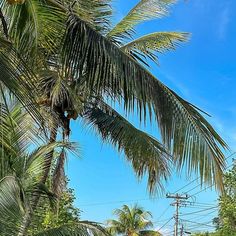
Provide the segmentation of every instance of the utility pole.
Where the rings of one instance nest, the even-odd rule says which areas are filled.
[[[187,200],[190,196],[186,194],[180,194],[176,193],[178,194],[167,194],[166,197],[168,198],[172,198],[176,200],[170,205],[175,206],[175,211],[176,209],[174,217],[175,221],[174,232],[174,236],[178,236],[178,232],[179,218],[179,207],[184,206],[186,205],[185,200]]]
[[[184,226],[182,225],[181,227],[180,236],[183,236],[184,232]]]

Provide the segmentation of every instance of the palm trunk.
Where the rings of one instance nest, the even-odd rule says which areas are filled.
[[[26,236],[27,234],[28,227],[30,226],[32,219],[34,211],[36,208],[39,201],[41,194],[38,192],[40,191],[36,191],[31,195],[33,195],[31,203],[31,209],[28,209],[28,210],[25,215],[19,231],[18,236]],[[44,166],[45,164],[44,173],[40,182],[41,184],[45,184],[47,179],[49,175],[50,170],[53,157],[54,150],[51,150],[46,156]],[[50,144],[56,141],[57,131],[57,125],[54,125],[50,132],[50,137],[49,144]]]

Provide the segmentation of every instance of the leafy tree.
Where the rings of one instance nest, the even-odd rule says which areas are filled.
[[[213,219],[213,221],[216,225],[216,232],[212,233],[209,233],[210,236],[235,236],[236,234],[236,165],[234,165],[232,169],[226,173],[224,175],[224,187],[225,189],[224,194],[221,195],[219,201],[219,213],[218,217]],[[203,234],[196,234],[196,236],[203,236],[207,234],[205,233],[201,233]]]
[[[152,221],[150,219],[152,216],[150,212],[146,211],[141,207],[137,205],[134,205],[134,207],[128,207],[127,205],[123,205],[122,209],[117,209],[113,212],[117,217],[117,219],[108,220],[107,225],[108,223],[108,231],[113,235],[134,236],[162,236],[159,232],[149,229],[154,226],[153,225]]]
[[[224,175],[224,182],[225,190],[224,194],[220,197],[219,204],[220,209],[219,210],[219,230],[225,234],[232,235],[236,235],[236,165],[234,165],[233,168]]]
[[[73,189],[69,188],[66,187],[61,195],[59,199],[55,199],[53,206],[51,205],[49,201],[45,201],[45,199],[40,199],[37,209],[34,214],[33,217],[32,223],[29,229],[29,234],[35,234],[36,232],[40,232],[46,229],[51,229],[57,227],[59,227],[66,224],[77,224],[79,221],[79,217],[80,213],[79,209],[74,207],[74,201],[75,197],[74,194]]]
[[[61,128],[65,139],[69,137],[71,119],[84,119],[87,124],[95,128],[104,140],[112,143],[119,151],[124,153],[138,177],[148,176],[148,186],[151,193],[155,192],[157,187],[161,188],[163,182],[169,178],[171,168],[176,167],[178,171],[184,166],[188,166],[188,173],[194,171],[200,175],[202,182],[210,184],[215,183],[216,187],[222,190],[222,170],[224,166],[224,156],[221,149],[228,147],[203,116],[200,109],[181,98],[148,71],[148,63],[152,60],[158,63],[158,54],[176,48],[178,44],[187,41],[189,34],[182,32],[157,32],[135,39],[135,27],[141,22],[166,16],[176,0],[142,0],[119,22],[115,26],[111,26],[110,20],[112,13],[109,0],[96,1],[92,0],[77,0],[72,5],[70,1],[56,0],[3,0],[0,4],[3,29],[0,39],[0,81],[11,90],[24,105],[46,130],[49,145],[55,142]],[[147,118],[157,122],[161,136],[161,141],[156,139],[136,128],[131,124],[112,107],[113,103],[122,105],[126,113],[137,111],[141,122],[146,122]],[[33,211],[28,211],[24,218],[19,236],[25,235],[40,198],[40,193],[35,190],[32,205]],[[47,155],[44,162],[44,172],[41,179],[41,184],[45,185],[50,173],[53,157],[53,149]],[[60,173],[63,166],[64,158],[58,158],[58,170],[54,173]],[[40,106],[40,115],[37,111],[36,106]],[[29,102],[30,97],[34,98]]]

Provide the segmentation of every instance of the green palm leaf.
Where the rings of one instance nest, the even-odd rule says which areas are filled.
[[[188,169],[189,174],[193,171],[200,175],[203,182],[211,184],[215,181],[217,188],[222,188],[222,175],[225,164],[224,157],[221,148],[227,148],[226,144],[203,116],[200,110],[180,97],[173,91],[166,86],[138,63],[114,44],[95,31],[84,22],[75,16],[70,14],[64,42],[62,57],[63,66],[62,71],[66,78],[70,78],[78,87],[86,85],[90,90],[102,96],[108,95],[113,99],[124,103],[126,111],[132,112],[135,108],[140,115],[140,120],[145,120],[147,113],[150,117],[154,116],[159,126],[163,144],[169,149],[177,166],[179,170],[185,165]]]
[[[145,59],[148,58],[154,61],[154,62],[158,62],[158,58],[156,54],[157,53],[163,53],[170,50],[175,50],[177,46],[181,43],[187,41],[189,37],[189,33],[177,32],[157,32],[155,33],[149,34],[134,40],[128,43],[122,47],[120,48],[126,53],[136,59],[140,61],[140,56]]]
[[[148,176],[148,181],[149,191],[153,193],[156,189],[157,184],[161,190],[163,180],[166,180],[169,175],[170,158],[168,153],[165,149],[162,144],[155,139],[144,132],[137,129],[108,105],[104,103],[100,104],[102,105],[86,110],[85,117],[88,121],[101,135],[103,140],[111,143],[121,152],[123,151],[128,161],[131,162],[133,168],[135,172],[139,178],[143,177],[146,173]]]
[[[134,26],[144,21],[149,20],[156,18],[160,18],[167,15],[168,13],[169,7],[174,4],[177,0],[140,0],[138,4],[114,27],[108,34],[108,38],[116,38],[120,39],[125,38],[132,38],[132,34],[134,33]]]
[[[11,43],[1,38],[0,39],[0,71],[1,77],[0,75],[1,89],[1,93],[4,93],[4,89],[2,87],[3,84],[12,94],[14,94],[24,107],[34,118],[37,123],[43,120],[39,112],[39,108],[36,102],[36,97],[37,93],[36,88],[36,84],[37,80],[35,75],[28,67],[24,61],[19,55],[18,53],[13,47]]]
[[[19,4],[9,5],[8,0],[3,0],[0,5],[5,16],[8,20],[9,28],[9,35],[18,51],[24,53],[24,57],[30,58],[30,62],[33,64],[35,56],[40,56],[35,52],[38,52],[38,49],[44,48],[44,50],[50,50],[55,49],[56,45],[60,38],[63,33],[63,22],[65,22],[65,16],[64,12],[54,6],[52,6],[47,1],[37,0],[26,0],[23,4]]]
[[[23,217],[24,213],[24,205],[22,201],[22,193],[19,185],[18,182],[14,176],[6,176],[0,180],[0,208],[1,212],[0,219],[0,231],[1,235],[7,235],[11,236],[15,235],[16,229],[18,225]]]
[[[92,236],[90,235],[97,236],[106,236],[110,235],[105,231],[105,229],[98,224],[94,222],[86,221],[79,221],[78,224],[72,224],[74,225],[68,224],[66,224],[56,228],[47,229],[39,233],[35,234],[32,235],[35,236],[79,236],[77,235],[84,236]]]
[[[112,14],[112,9],[110,5],[111,0],[81,0],[77,2],[74,8],[74,9],[78,16],[85,21],[90,24],[90,26],[94,28],[97,31],[101,33],[107,33],[110,27],[110,18]]]

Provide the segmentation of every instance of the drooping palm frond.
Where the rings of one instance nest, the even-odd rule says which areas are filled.
[[[148,20],[150,20],[156,18],[160,18],[168,14],[169,8],[172,5],[177,1],[175,0],[140,0],[138,4],[113,28],[108,34],[107,37],[117,39],[128,38],[128,39],[132,38],[132,36],[134,32],[134,26],[135,26],[141,22]]]
[[[128,43],[122,47],[120,48],[126,53],[132,57],[136,60],[142,63],[142,59],[150,59],[157,63],[158,62],[158,58],[157,53],[163,53],[170,50],[175,50],[177,46],[181,43],[187,41],[189,37],[189,33],[177,32],[158,32],[154,33],[143,36]]]
[[[66,224],[56,228],[47,229],[39,233],[35,234],[32,235],[34,236],[79,236],[77,235],[84,236],[109,236],[109,235],[105,229],[97,223],[88,221],[80,221],[76,224],[72,224],[74,225],[68,224]]]
[[[85,115],[86,120],[101,134],[102,140],[107,141],[114,145],[120,152],[124,152],[127,159],[131,164],[136,174],[140,178],[147,174],[148,176],[148,187],[150,192],[154,193],[156,189],[156,186],[160,187],[158,190],[162,189],[163,180],[167,179],[170,173],[169,167],[171,166],[170,157],[168,153],[161,143],[154,138],[150,136],[144,132],[137,129],[108,105],[104,103],[100,103],[100,105],[93,107],[87,109]]]
[[[202,182],[211,184],[214,182],[220,190],[222,187],[222,175],[225,164],[224,157],[221,148],[227,148],[227,145],[203,116],[200,110],[180,97],[173,91],[166,86],[143,67],[114,44],[98,33],[73,14],[69,16],[67,32],[66,30],[62,56],[63,74],[78,86],[86,84],[87,87],[99,95],[108,95],[113,99],[119,99],[123,101],[125,108],[129,113],[136,109],[140,115],[141,120],[145,119],[147,114],[155,117],[159,126],[163,144],[169,149],[179,169],[186,165],[190,174],[193,171],[200,175]]]

